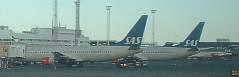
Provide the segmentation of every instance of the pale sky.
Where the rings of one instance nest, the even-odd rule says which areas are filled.
[[[149,16],[145,32],[144,40],[149,42],[152,38],[151,20],[152,18],[150,12],[151,9],[155,9],[158,10],[156,14],[156,27],[155,38],[157,42],[163,43],[167,41],[172,41],[179,42],[183,41],[186,37],[192,30],[200,21],[206,21],[201,39],[201,41],[214,41],[218,38],[229,38],[233,41],[239,41],[239,8],[239,0],[110,0],[110,4],[105,0],[81,0],[80,7],[81,8],[80,15],[81,20],[80,21],[81,27],[84,35],[89,37],[94,40],[106,40],[106,10],[105,5],[109,4],[113,6],[111,10],[111,39],[116,40],[121,40],[127,33],[131,27],[135,24],[139,17],[143,14],[148,14]],[[8,27],[16,32],[20,32],[24,30],[29,30],[34,27],[47,28],[51,27],[52,14],[53,4],[53,0],[0,0],[0,25],[10,26]],[[75,19],[75,6],[73,0],[58,0],[59,4],[59,19],[63,25],[71,29],[74,29]]]

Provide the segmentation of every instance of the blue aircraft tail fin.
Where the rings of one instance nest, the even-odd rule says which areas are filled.
[[[180,47],[193,47],[198,46],[199,42],[202,32],[205,22],[199,22],[199,23],[190,34],[183,42],[178,45]]]
[[[133,46],[137,45],[137,46],[141,45],[142,40],[146,24],[148,16],[149,15],[142,15],[135,25],[133,27],[128,33],[124,39],[119,42],[118,42],[115,44],[113,45],[120,46],[130,46],[135,45]]]

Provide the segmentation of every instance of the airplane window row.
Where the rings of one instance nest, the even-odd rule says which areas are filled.
[[[111,51],[63,51],[63,53],[111,53]]]
[[[156,51],[143,51],[143,53],[160,53],[162,52]]]
[[[111,53],[111,51],[64,51],[61,53]],[[32,51],[30,52],[25,52],[28,53],[36,53],[43,54],[50,53],[46,51]]]
[[[32,51],[30,52],[25,52],[28,53],[36,53],[43,54],[50,53],[46,51]]]
[[[46,42],[72,42],[69,40],[50,40],[38,39],[20,39],[20,41],[33,41]]]

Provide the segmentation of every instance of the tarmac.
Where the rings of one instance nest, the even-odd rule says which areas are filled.
[[[84,67],[72,68],[63,67],[59,67],[55,68],[54,66],[33,65],[22,67],[5,69],[1,69],[0,72],[0,77],[232,77],[231,74],[231,70],[234,69],[239,68],[239,61],[237,60],[171,60],[167,61],[149,61],[147,67],[137,68],[118,68],[114,65],[110,63],[97,63],[85,64]]]

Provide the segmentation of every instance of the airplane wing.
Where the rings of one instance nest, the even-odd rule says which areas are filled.
[[[140,48],[139,45],[132,45],[127,49],[131,51],[136,51],[136,53],[144,52],[142,51],[144,50]]]
[[[66,56],[61,53],[57,52],[56,52],[52,52],[55,58],[56,57],[61,57]]]
[[[53,53],[55,63],[60,64],[74,64],[76,61],[76,59],[69,57],[59,52],[52,52],[52,55]]]
[[[198,47],[196,45],[195,47],[191,47],[188,51],[200,51]]]
[[[52,52],[55,60],[64,59],[74,59],[72,58],[71,58],[59,52]]]
[[[140,49],[139,45],[132,45],[127,49],[130,50],[136,50]]]
[[[143,60],[143,61],[147,61],[149,59],[141,54],[143,53],[137,53],[139,54],[135,54],[135,57],[137,57]]]

